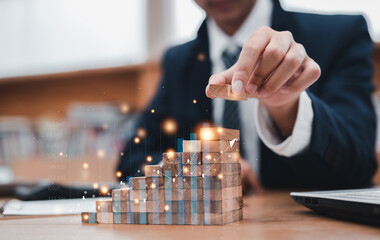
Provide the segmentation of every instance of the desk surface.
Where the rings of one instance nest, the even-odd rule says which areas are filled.
[[[0,229],[1,239],[104,239],[150,239],[154,240],[165,239],[179,239],[183,240],[190,239],[230,239],[319,239],[380,239],[380,228],[371,227],[332,219],[316,215],[307,209],[295,203],[289,196],[288,192],[268,192],[262,195],[246,197],[244,201],[244,221],[223,226],[184,226],[154,225],[125,225],[103,224],[82,225],[80,216],[34,217],[8,217],[0,218]]]

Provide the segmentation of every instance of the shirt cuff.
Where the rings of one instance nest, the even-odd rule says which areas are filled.
[[[300,94],[297,117],[291,136],[282,141],[282,140],[278,133],[273,119],[265,107],[257,101],[254,108],[254,115],[256,127],[259,137],[267,147],[277,154],[286,157],[291,157],[304,151],[310,144],[312,133],[312,124],[314,116],[312,105],[312,102],[305,90]]]

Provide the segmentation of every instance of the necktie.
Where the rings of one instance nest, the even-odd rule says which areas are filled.
[[[240,110],[240,106],[238,101],[233,101],[225,100],[224,110],[223,115],[223,119],[222,123],[225,128],[237,129],[241,130]],[[222,59],[226,69],[230,68],[237,60],[241,51],[241,47],[232,52],[227,50],[225,50],[222,54]],[[244,159],[245,155],[244,148],[243,144],[242,134],[240,134],[241,139],[239,140],[241,141],[240,148],[240,154]]]

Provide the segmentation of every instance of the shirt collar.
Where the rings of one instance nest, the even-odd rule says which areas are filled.
[[[271,16],[272,12],[273,4],[271,0],[257,0],[253,8],[247,17],[243,24],[233,36],[228,35],[221,30],[214,20],[210,18],[207,19],[208,30],[210,51],[210,57],[212,62],[218,61],[221,57],[223,51],[227,49],[234,50],[238,46],[242,47],[251,34],[258,29],[263,26],[270,26]]]

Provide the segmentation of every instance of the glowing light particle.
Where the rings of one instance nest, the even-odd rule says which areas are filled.
[[[138,128],[137,131],[137,136],[141,138],[144,138],[146,135],[146,130],[143,128]]]
[[[148,162],[152,162],[153,159],[152,156],[148,155],[146,158],[147,163]]]
[[[103,195],[107,195],[109,192],[109,188],[106,186],[102,186],[100,190],[100,193]]]
[[[121,152],[120,155],[123,156],[124,156],[124,152]]]
[[[98,183],[94,183],[93,186],[94,189],[98,189],[99,187]]]
[[[97,157],[100,158],[104,158],[105,156],[105,151],[102,149],[98,149],[97,152]]]
[[[151,109],[151,113],[154,114],[155,113],[155,109]]]
[[[59,156],[63,156],[63,152],[61,152],[60,151]]]
[[[83,217],[83,219],[87,221],[88,219],[89,221],[89,215],[87,214],[86,213]]]
[[[207,160],[211,160],[212,158],[211,154],[207,154],[206,157]]]
[[[220,127],[218,128],[217,129],[218,133],[222,133],[222,128]]]
[[[130,106],[126,104],[121,104],[120,107],[120,112],[124,114],[128,113],[130,110]]]
[[[83,168],[86,169],[88,169],[89,165],[87,162],[84,162],[83,164]]]
[[[204,140],[211,140],[213,136],[212,137],[212,132],[211,130],[207,128],[203,128],[201,132],[201,139]]]
[[[170,135],[174,134],[177,130],[177,125],[176,120],[168,118],[170,119],[165,119],[162,124],[163,129],[164,133]]]
[[[171,148],[170,148],[166,150],[167,155],[169,158],[173,158],[174,156],[174,154],[175,150]]]
[[[195,100],[194,98],[193,103],[196,104],[197,102],[196,98]]]
[[[122,177],[122,172],[121,171],[117,171],[116,174],[116,175],[118,178]]]
[[[165,205],[165,208],[164,206],[165,211],[169,211],[170,210],[170,206],[169,205]]]
[[[222,173],[220,173],[217,175],[218,179],[223,179],[223,177],[224,177]]]
[[[139,199],[135,198],[137,199],[134,199],[134,203],[137,204],[139,203]]]
[[[188,173],[189,171],[188,167],[184,167],[183,170],[184,173]]]
[[[134,143],[137,144],[141,143],[140,142],[140,138],[136,137],[134,139]]]
[[[156,184],[154,183],[152,183],[151,186],[152,189],[155,189],[156,188]]]

